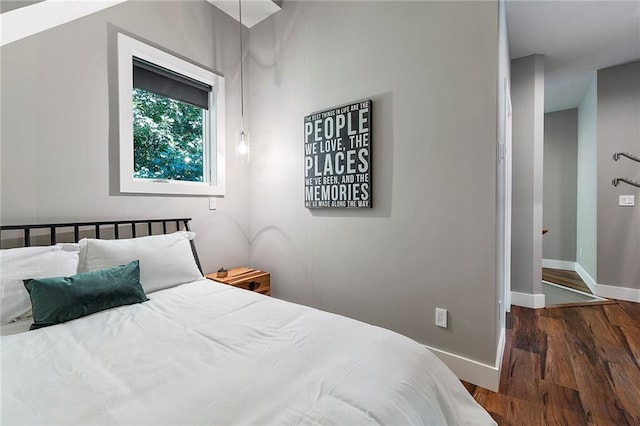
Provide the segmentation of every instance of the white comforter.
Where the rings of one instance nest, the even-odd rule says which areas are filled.
[[[377,424],[393,425],[408,424],[456,425],[463,424],[494,424],[493,420],[471,397],[448,368],[423,346],[401,335],[343,317],[203,280],[151,294],[147,303],[113,309],[64,324],[1,338],[1,424],[124,424],[128,425],[193,424],[221,425],[226,424],[334,424],[338,425]]]

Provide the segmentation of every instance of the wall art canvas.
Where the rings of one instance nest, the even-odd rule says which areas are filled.
[[[372,100],[365,100],[307,115],[304,119],[305,208],[372,208],[371,170],[372,122]]]

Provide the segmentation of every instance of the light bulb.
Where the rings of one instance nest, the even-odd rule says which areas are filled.
[[[237,155],[238,155],[242,162],[249,161],[250,141],[249,143],[250,138],[249,134],[244,132],[242,129],[241,131],[237,133],[236,148]]]
[[[238,146],[238,151],[240,155],[246,155],[248,151],[248,148],[245,142],[243,141],[241,141],[239,147]]]

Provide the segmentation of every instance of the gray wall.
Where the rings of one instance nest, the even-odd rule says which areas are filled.
[[[511,64],[511,91],[513,110],[513,173],[512,268],[511,287],[513,291],[531,294],[541,294],[542,225],[544,126],[544,57],[539,54],[513,60]]]
[[[227,87],[227,152],[233,152],[234,132],[239,122],[238,64],[239,54],[237,23],[204,0],[185,2],[127,2],[2,47],[1,82],[2,129],[1,134],[1,220],[3,224],[104,219],[193,216],[193,229],[198,232],[197,243],[205,272],[224,266],[240,265],[249,262],[248,173],[246,167],[234,163],[231,155],[227,164],[227,196],[218,202],[219,211],[208,211],[208,198],[140,196],[123,196],[113,193],[111,180],[117,172],[117,164],[113,160],[115,143],[117,147],[116,44],[117,28],[225,75]]]
[[[576,235],[576,261],[591,277],[595,281],[597,277],[597,182],[598,161],[597,100],[597,80],[595,75],[578,109],[578,136],[577,181]]]
[[[545,114],[544,129],[543,227],[550,230],[543,237],[543,259],[547,259],[574,262],[576,258],[576,217],[577,189],[578,109],[572,109]]]
[[[250,62],[250,129],[252,133],[251,206],[252,265],[271,271],[274,296],[350,316],[396,330],[431,346],[489,364],[495,363],[498,334],[496,274],[496,140],[498,2],[286,2],[281,11],[251,29]],[[373,208],[369,210],[309,210],[304,208],[303,176],[303,117],[312,112],[364,98],[373,99]],[[434,326],[434,307],[449,309],[449,329]]]
[[[640,182],[640,164],[624,158],[616,162],[611,159],[614,152],[627,152],[640,157],[640,61],[598,71],[597,97],[598,135],[598,246],[597,283],[607,285],[640,289],[640,189],[623,183],[616,187],[611,184],[611,180],[616,177],[625,177]],[[636,195],[636,207],[618,207],[618,195]]]

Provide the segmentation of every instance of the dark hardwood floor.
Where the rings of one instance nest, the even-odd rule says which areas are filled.
[[[554,283],[590,294],[593,294],[589,288],[575,271],[547,268],[542,268],[542,280]]]
[[[507,317],[506,341],[499,392],[495,393],[468,383],[464,383],[471,394],[492,416],[501,425],[640,425],[640,304],[621,301],[617,303],[555,309],[531,309],[514,306]]]

